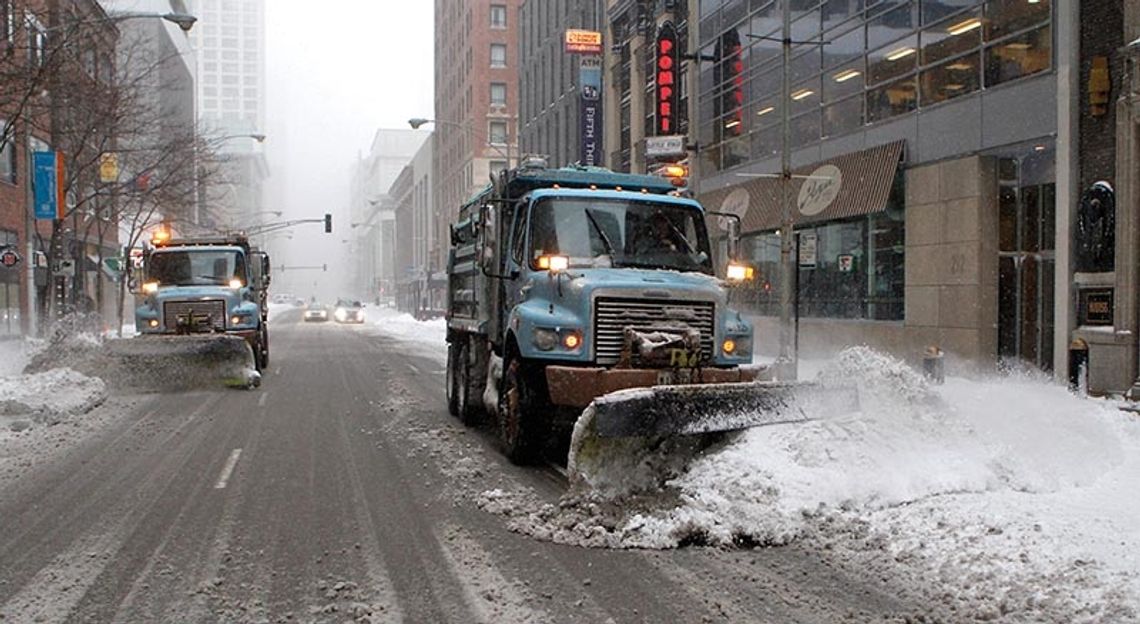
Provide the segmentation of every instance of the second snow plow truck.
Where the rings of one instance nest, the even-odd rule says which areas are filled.
[[[125,369],[124,384],[151,389],[179,389],[223,384],[251,388],[260,385],[262,371],[268,366],[269,344],[267,293],[270,278],[268,255],[251,247],[247,238],[238,235],[214,238],[171,239],[164,229],[143,252],[141,271],[134,277],[137,305],[135,312],[137,337],[112,341],[111,352],[118,366]]]
[[[583,409],[592,414],[590,435],[596,438],[645,439],[742,429],[757,425],[798,419],[789,407],[795,385],[757,380],[762,370],[751,365],[753,326],[727,304],[727,283],[716,275],[707,221],[730,216],[709,215],[696,200],[684,197],[673,180],[657,176],[622,174],[594,167],[547,169],[542,161],[531,160],[494,178],[493,183],[461,208],[458,222],[452,225],[449,263],[447,396],[449,411],[468,423],[485,410],[495,417],[504,454],[515,463],[531,462],[549,445],[564,449],[572,428],[577,443]],[[743,279],[746,268],[733,262],[726,271],[731,279]]]

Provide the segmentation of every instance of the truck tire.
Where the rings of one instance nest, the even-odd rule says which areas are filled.
[[[451,416],[459,417],[459,399],[460,388],[458,385],[459,375],[457,371],[458,365],[458,357],[460,348],[457,341],[448,342],[446,377],[446,388],[448,411]]]
[[[514,356],[504,367],[501,390],[499,397],[499,436],[503,453],[512,463],[522,465],[533,464],[540,458],[542,447],[546,440],[547,426],[543,419],[545,410],[548,406],[544,375],[541,367],[528,364],[524,359]]]
[[[456,382],[458,391],[457,396],[457,417],[466,425],[473,425],[479,422],[482,411],[480,398],[478,368],[473,366],[471,362],[474,345],[469,337],[465,337],[460,343],[459,351],[457,355]]]
[[[266,370],[269,366],[270,359],[269,358],[270,352],[269,331],[263,324],[261,347],[262,345],[262,358],[261,367]]]

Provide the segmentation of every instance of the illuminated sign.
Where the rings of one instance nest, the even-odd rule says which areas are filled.
[[[671,23],[666,22],[659,29],[656,45],[656,135],[670,135],[676,133],[679,95],[679,61],[676,30]]]
[[[599,32],[574,29],[565,30],[565,52],[570,53],[595,54],[602,54],[602,34]]]

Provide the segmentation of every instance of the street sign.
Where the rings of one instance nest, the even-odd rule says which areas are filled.
[[[0,253],[0,266],[7,268],[14,268],[21,262],[22,258],[14,249],[6,248]]]
[[[100,181],[105,184],[115,183],[119,177],[119,164],[117,154],[113,153],[104,153],[100,155],[99,171]]]
[[[685,142],[685,136],[681,135],[669,135],[663,136],[646,137],[645,142],[645,156],[651,158],[656,158],[682,156],[686,155]]]

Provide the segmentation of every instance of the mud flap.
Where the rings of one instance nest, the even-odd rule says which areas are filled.
[[[649,437],[735,431],[758,426],[807,420],[806,412],[815,414],[849,410],[858,406],[858,394],[852,389],[821,388],[815,384],[792,382],[749,382],[708,385],[675,385],[623,390],[599,397],[593,404],[596,415],[596,433],[602,437]]]
[[[131,389],[142,390],[172,391],[225,386],[251,388],[260,386],[260,374],[256,372],[255,356],[247,341],[238,336],[218,335],[193,335],[189,336],[145,336],[107,341],[106,347],[113,370],[107,372],[112,384]]]

